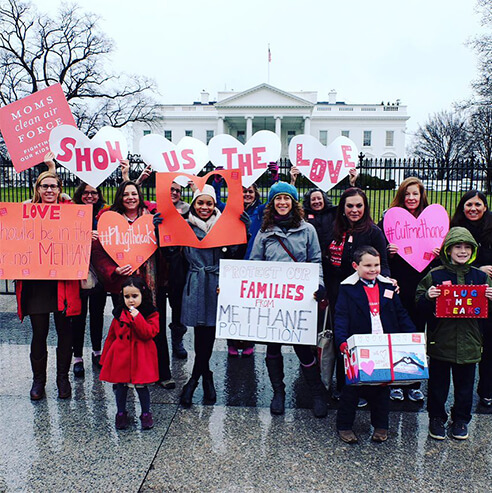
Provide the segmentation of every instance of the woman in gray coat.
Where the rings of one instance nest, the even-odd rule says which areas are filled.
[[[265,212],[262,227],[255,240],[250,258],[252,260],[296,262],[315,262],[321,266],[321,252],[315,227],[303,220],[303,211],[298,201],[298,193],[295,187],[284,182],[279,182],[271,187]],[[303,374],[311,390],[313,398],[313,411],[316,417],[324,417],[327,413],[327,407],[325,393],[316,362],[310,347],[305,345],[294,345],[293,347],[300,361]],[[272,414],[283,414],[285,409],[285,388],[281,344],[270,342],[267,346],[266,364],[274,393],[270,408]],[[320,267],[319,280],[319,289],[314,295],[319,302],[324,296],[323,274]]]

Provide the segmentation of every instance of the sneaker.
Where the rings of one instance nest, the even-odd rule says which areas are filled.
[[[421,402],[424,400],[424,396],[420,389],[409,389],[408,392],[408,399],[413,402]]]
[[[175,389],[176,388],[176,384],[175,381],[171,378],[167,380],[163,380],[158,382],[160,386],[167,390]]]
[[[359,398],[357,407],[359,408],[363,408],[367,406],[368,403],[366,399],[362,398]]]
[[[82,378],[85,376],[85,372],[83,362],[81,361],[74,363],[73,369],[74,377],[81,378]]]
[[[140,417],[142,428],[142,430],[148,430],[153,428],[154,424],[152,415],[151,411],[147,413],[143,413]]]
[[[492,398],[482,398],[481,396],[480,400],[480,404],[484,406],[485,407],[491,407],[492,405]]]
[[[390,399],[394,401],[403,401],[404,399],[404,395],[402,389],[398,388],[392,388],[390,391]]]
[[[127,412],[122,412],[124,413],[117,413],[115,419],[115,425],[116,429],[121,430],[127,429],[128,427],[128,416]]]
[[[338,430],[338,433],[341,440],[346,443],[350,444],[354,444],[358,442],[358,439],[353,430]]]
[[[457,421],[452,423],[451,430],[451,434],[453,438],[460,440],[464,440],[468,438],[469,437],[468,432],[467,424],[463,422]]]
[[[433,418],[430,418],[429,428],[428,432],[429,436],[437,440],[444,440],[446,437],[445,422],[442,418],[437,417]]]
[[[388,431],[387,429],[375,428],[372,437],[372,441],[379,443],[385,442],[387,440],[388,436]]]
[[[233,346],[229,346],[228,349],[228,356],[231,357],[238,357],[239,354],[237,349]]]
[[[245,348],[242,352],[242,357],[249,357],[253,355],[255,350],[255,348],[253,347],[247,347],[249,348]]]

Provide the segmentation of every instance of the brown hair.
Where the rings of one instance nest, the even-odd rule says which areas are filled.
[[[50,171],[45,171],[40,174],[37,179],[34,186],[34,192],[33,196],[32,203],[41,203],[42,200],[38,190],[41,183],[45,178],[54,178],[57,182],[59,189],[59,194],[57,198],[57,202],[59,202],[62,192],[62,182],[60,178],[57,174]]]
[[[388,208],[396,207],[400,207],[405,208],[404,202],[405,200],[405,195],[408,187],[414,185],[418,186],[421,195],[419,204],[416,210],[417,216],[420,215],[424,208],[425,208],[429,205],[426,192],[423,184],[419,178],[415,177],[409,177],[402,181],[393,200]]]
[[[264,211],[263,220],[261,228],[262,232],[272,228],[276,224],[275,219],[275,214],[276,214],[273,200],[271,200],[266,207]],[[299,227],[301,223],[304,218],[304,212],[299,202],[292,199],[292,227]]]
[[[344,234],[350,230],[355,233],[365,232],[369,230],[374,223],[371,217],[367,196],[360,188],[352,187],[345,190],[340,199],[337,209],[334,228],[334,238],[337,243],[341,243]],[[345,216],[345,207],[346,199],[353,196],[359,196],[362,198],[364,206],[364,213],[361,219],[353,226]]]

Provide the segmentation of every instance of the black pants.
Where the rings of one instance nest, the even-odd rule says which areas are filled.
[[[473,398],[473,393],[476,364],[459,364],[430,358],[429,365],[428,402],[427,407],[430,419],[438,417],[446,421],[448,417],[445,408],[445,404],[447,400],[450,386],[450,376],[452,372],[454,390],[454,404],[451,410],[451,417],[453,421],[458,421],[468,423],[471,419],[471,413]]]
[[[47,352],[47,339],[50,323],[50,313],[42,314],[30,315],[30,319],[32,327],[31,356],[36,360],[43,358]],[[61,312],[55,312],[54,315],[55,326],[58,338],[57,347],[60,353],[64,355],[72,354],[72,329],[71,318],[66,316]]]
[[[156,299],[157,303],[157,307],[159,314],[159,332],[154,339],[156,345],[158,357],[159,377],[159,381],[165,381],[171,379],[169,351],[166,330],[166,290],[163,288],[158,288]]]
[[[107,297],[107,293],[102,285],[98,283],[88,296],[84,296],[82,291],[81,302],[82,300],[82,309],[81,314],[72,318],[73,332],[73,353],[75,357],[82,357],[83,351],[87,313],[89,310],[89,320],[91,343],[93,351],[101,351],[102,339],[104,320],[104,311]]]
[[[293,348],[300,361],[303,365],[307,366],[312,364],[314,360],[314,356],[311,350],[310,346],[304,345],[293,345]],[[282,345],[278,343],[267,343],[267,357],[278,357],[281,353],[281,349]]]
[[[389,386],[371,386],[367,385],[359,386],[346,385],[342,387],[340,402],[337,414],[337,430],[351,430],[355,419],[359,398],[364,397],[368,402],[370,406],[371,418],[371,423],[374,428],[388,429],[389,423]]]
[[[171,322],[177,325],[181,325],[182,301],[183,293],[185,285],[179,282],[175,282],[170,279],[169,281],[168,296],[169,302],[171,309]]]
[[[478,395],[483,398],[492,398],[492,322],[488,320],[484,320],[483,331],[483,349],[481,362],[479,364],[479,381],[477,389]]]
[[[206,375],[210,372],[209,363],[212,355],[215,338],[215,326],[196,326],[194,329],[194,341],[195,359],[192,374],[192,378],[199,379],[201,375]]]

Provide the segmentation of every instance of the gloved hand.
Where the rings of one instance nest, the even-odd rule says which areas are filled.
[[[162,224],[163,220],[163,218],[160,212],[158,212],[153,215],[153,224],[155,228],[158,228],[159,225]]]
[[[223,179],[224,178],[220,175],[216,174],[217,175],[214,175],[213,181],[217,183],[221,183]],[[218,166],[214,169],[219,170],[220,170],[224,169],[223,166]]]
[[[314,297],[315,299],[318,303],[320,302],[325,298],[326,294],[326,290],[324,286],[320,285],[319,284],[318,290],[314,293]]]
[[[251,224],[251,220],[249,216],[246,212],[243,211],[240,216],[239,218],[245,225],[247,230],[249,230]]]
[[[279,167],[277,163],[278,162],[270,162],[267,167],[269,172],[271,173],[271,178],[272,182],[275,182],[279,180]]]
[[[347,342],[343,342],[340,346],[340,352],[343,354],[347,354],[349,353],[348,349],[348,345]]]

